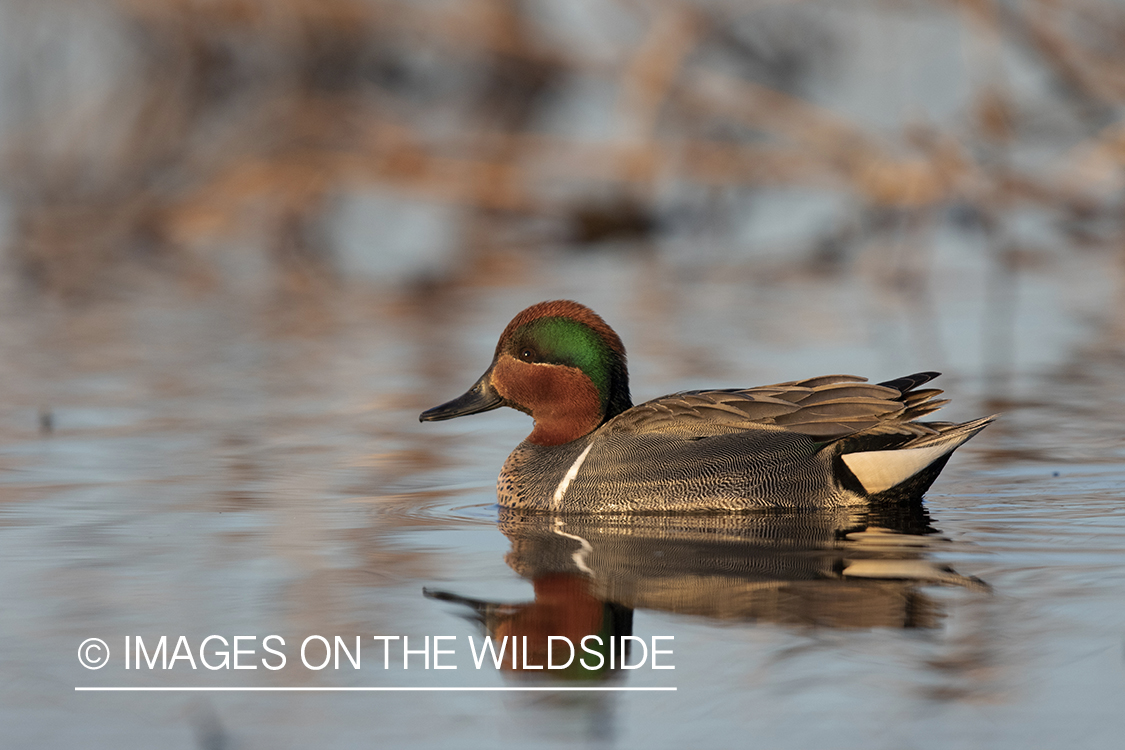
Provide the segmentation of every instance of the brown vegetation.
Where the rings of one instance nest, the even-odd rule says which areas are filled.
[[[1125,98],[1125,9],[1107,0],[1005,4],[992,0],[882,3],[883,14],[927,14],[958,24],[966,47],[975,50],[972,105],[958,126],[915,121],[879,131],[811,101],[801,84],[820,58],[849,53],[829,22],[809,23],[816,1],[787,5],[620,1],[604,5],[591,26],[612,19],[615,49],[601,53],[560,43],[546,33],[542,7],[511,0],[417,3],[400,0],[174,0],[121,0],[99,16],[101,44],[121,46],[101,96],[74,98],[36,94],[45,82],[78,86],[43,50],[45,36],[68,42],[81,31],[63,21],[78,3],[22,4],[12,11],[13,114],[4,145],[4,188],[13,211],[10,258],[37,287],[64,295],[84,294],[137,261],[171,266],[189,278],[211,282],[221,275],[210,258],[223,240],[253,232],[286,278],[332,273],[332,258],[320,226],[336,192],[372,184],[418,199],[463,206],[475,224],[467,244],[498,242],[498,229],[530,219],[548,237],[585,242],[658,233],[676,208],[658,197],[669,184],[714,191],[752,187],[810,186],[845,192],[870,216],[905,215],[909,226],[965,219],[992,236],[999,255],[1019,256],[998,228],[1007,212],[1031,205],[1051,212],[1081,245],[1125,246],[1121,217],[1125,127],[1117,118]],[[1012,155],[1042,139],[1030,109],[1007,79],[1003,58],[1015,55],[1052,83],[1051,102],[1074,126],[1053,138],[1056,154],[1029,167]],[[582,138],[544,124],[561,88],[579,76],[599,81],[616,92],[608,135]],[[855,244],[854,232],[841,227],[839,241]]]

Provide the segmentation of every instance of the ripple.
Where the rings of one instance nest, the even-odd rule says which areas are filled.
[[[466,485],[452,488],[413,491],[360,498],[360,502],[369,503],[378,515],[380,525],[386,528],[395,527],[443,526],[463,524],[495,525],[498,518],[498,509],[493,486]],[[465,502],[469,498],[476,502]]]

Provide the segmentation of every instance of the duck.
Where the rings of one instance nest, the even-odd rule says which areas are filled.
[[[905,503],[922,498],[956,449],[994,420],[997,414],[962,423],[920,420],[948,402],[937,388],[921,388],[940,373],[922,372],[876,384],[858,376],[830,375],[757,387],[682,391],[633,405],[624,346],[616,332],[593,310],[572,300],[551,300],[532,305],[515,316],[501,334],[489,368],[464,395],[422,412],[421,422],[441,421],[510,406],[535,420],[532,431],[505,460],[497,484],[498,504],[505,508],[556,513],[696,513],[856,506],[874,502]]]

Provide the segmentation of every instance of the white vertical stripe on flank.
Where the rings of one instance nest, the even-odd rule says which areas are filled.
[[[551,509],[555,511],[560,510],[563,498],[570,484],[574,479],[587,456],[593,445],[593,441],[591,441],[584,451],[579,455],[557,487],[553,496],[551,504]]]

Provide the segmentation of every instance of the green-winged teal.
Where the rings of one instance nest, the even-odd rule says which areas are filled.
[[[503,331],[489,368],[465,395],[420,414],[421,421],[438,421],[509,405],[534,417],[534,430],[507,458],[497,484],[500,505],[551,511],[600,512],[698,511],[801,506],[826,507],[918,497],[930,486],[954,450],[986,426],[994,416],[963,423],[916,421],[947,402],[935,399],[941,390],[917,388],[938,375],[927,371],[875,385],[855,376],[834,375],[753,388],[680,392],[633,406],[630,398],[625,351],[617,334],[593,310],[569,300],[538,303],[518,314]]]

